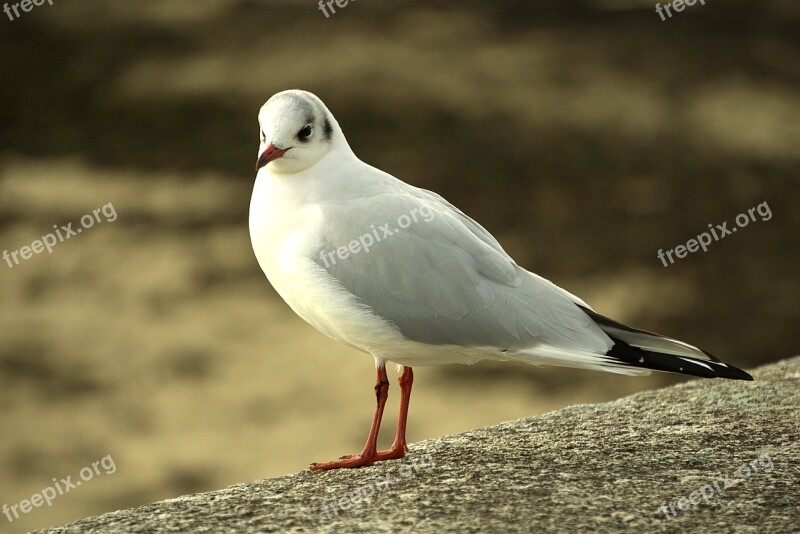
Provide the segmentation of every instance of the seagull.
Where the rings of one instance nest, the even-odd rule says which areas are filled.
[[[328,337],[373,356],[377,372],[376,391],[377,405],[365,446],[360,453],[310,467],[316,471],[367,466],[379,461],[403,458],[407,452],[406,429],[414,367],[458,363],[471,364],[481,360],[510,361],[596,370],[629,375],[645,375],[655,370],[703,377],[752,380],[750,375],[685,342],[621,324],[594,311],[587,303],[546,279],[520,267],[485,228],[436,193],[413,186],[357,159],[336,119],[319,97],[304,90],[286,90],[273,95],[259,111],[260,142],[249,215],[250,238],[258,263],[275,290],[296,314]],[[394,442],[387,451],[377,451],[378,434],[388,393],[387,361],[399,365],[400,411]]]

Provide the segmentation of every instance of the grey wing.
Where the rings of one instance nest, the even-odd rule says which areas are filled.
[[[406,338],[426,344],[495,348],[501,350],[530,349],[542,344],[569,349],[604,353],[610,346],[610,340],[576,304],[581,301],[548,281],[517,266],[492,236],[478,224],[435,194],[415,188],[403,193],[396,192],[350,201],[341,205],[326,205],[324,209],[325,224],[324,239],[313,259],[344,287],[375,313],[396,326]],[[375,243],[343,257],[329,254],[354,241]],[[413,222],[410,213],[418,214]]]

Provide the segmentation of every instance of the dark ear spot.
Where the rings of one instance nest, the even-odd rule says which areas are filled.
[[[333,132],[333,128],[328,118],[326,117],[324,121],[324,138],[326,141],[330,141]]]

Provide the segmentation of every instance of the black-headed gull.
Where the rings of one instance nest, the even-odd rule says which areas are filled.
[[[372,355],[377,368],[377,407],[367,442],[361,453],[311,467],[315,470],[365,466],[380,460],[402,458],[407,450],[405,432],[414,366],[500,360],[591,369],[631,375],[649,374],[650,369],[706,377],[752,380],[751,376],[684,342],[622,325],[595,312],[585,302],[547,280],[518,266],[488,231],[437,194],[407,184],[357,159],[335,118],[318,96],[302,90],[287,90],[273,95],[259,111],[260,141],[249,219],[251,241],[259,264],[278,293],[300,317],[331,338]],[[400,418],[394,443],[388,451],[377,452],[376,443],[389,385],[385,368],[386,361],[402,365]]]

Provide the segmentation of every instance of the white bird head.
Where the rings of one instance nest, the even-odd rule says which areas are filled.
[[[259,155],[256,167],[256,172],[269,164],[272,173],[292,173],[304,170],[314,165],[334,148],[343,143],[347,146],[346,142],[336,120],[321,100],[315,95],[309,92],[300,90],[287,90],[275,94],[263,105],[259,112],[260,136]]]

